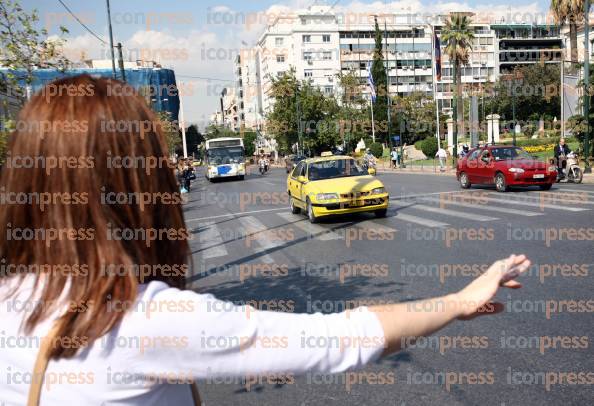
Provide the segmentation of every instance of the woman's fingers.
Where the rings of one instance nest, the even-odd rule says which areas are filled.
[[[501,283],[501,285],[500,286],[509,288],[513,289],[517,289],[522,287],[522,284],[514,280],[512,280],[505,282]]]

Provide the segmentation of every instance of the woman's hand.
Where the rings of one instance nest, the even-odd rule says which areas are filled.
[[[525,271],[526,271],[531,264],[525,255],[512,255],[506,259],[496,261],[487,271],[464,288],[455,295],[456,299],[459,304],[459,314],[458,319],[465,320],[469,320],[481,315],[498,313],[504,310],[503,303],[489,302],[495,295],[500,286],[516,289],[523,285],[513,279]]]

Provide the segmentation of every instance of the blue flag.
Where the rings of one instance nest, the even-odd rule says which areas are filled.
[[[367,84],[370,88],[370,91],[373,104],[374,103],[376,99],[376,91],[374,82],[371,70],[371,64],[368,64],[367,67],[368,76],[367,80]]]

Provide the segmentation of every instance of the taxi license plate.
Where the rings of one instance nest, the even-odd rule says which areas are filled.
[[[355,200],[356,201],[352,201],[350,205],[352,206],[350,207],[359,207],[364,206],[365,202],[362,200],[359,201]]]
[[[537,179],[543,179],[545,175],[543,174],[536,174],[532,176],[534,177],[532,178]]]

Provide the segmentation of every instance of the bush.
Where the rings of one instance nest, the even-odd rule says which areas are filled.
[[[414,145],[415,149],[420,150],[421,150],[421,146],[424,140],[424,139],[420,140],[419,140],[414,143]]]
[[[382,156],[383,152],[383,146],[381,143],[377,142],[369,144],[369,148],[371,153],[374,157],[379,158]]]
[[[436,137],[430,136],[422,140],[421,146],[421,150],[426,156],[426,157],[430,159],[434,157],[438,149],[438,145]]]

